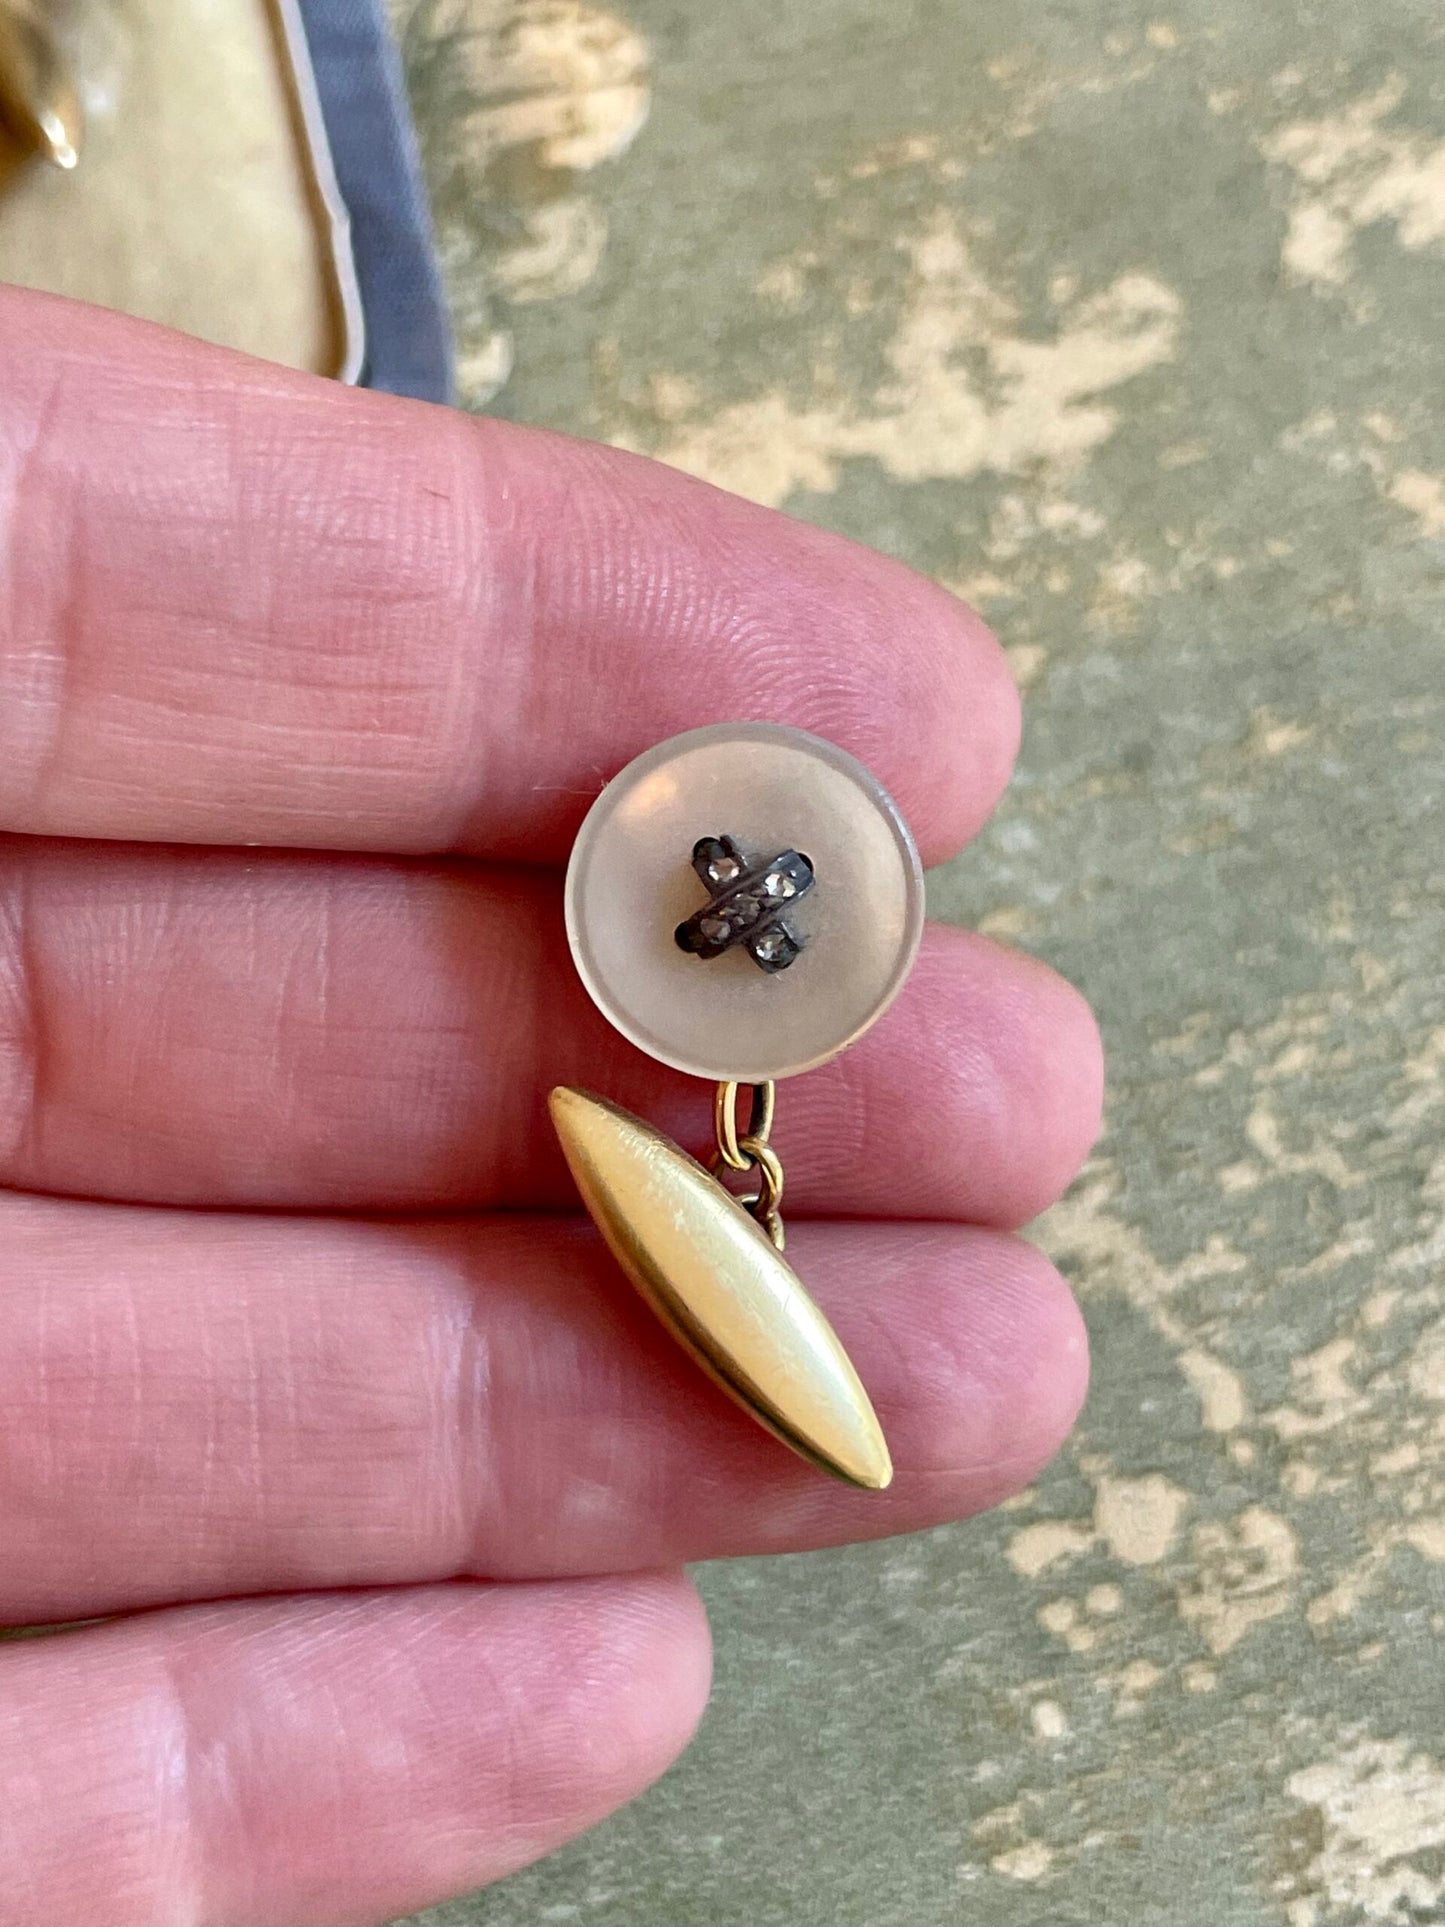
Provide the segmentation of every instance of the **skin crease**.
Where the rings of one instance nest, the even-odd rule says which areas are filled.
[[[11,674],[0,722],[0,822],[28,834],[471,854],[560,863],[599,783],[645,747],[698,723],[759,715],[809,728],[858,755],[898,800],[927,863],[950,856],[984,821],[1007,781],[1019,737],[1019,703],[1000,649],[976,617],[946,592],[893,562],[622,451],[360,391],[339,398],[332,385],[18,289],[4,294],[0,346],[6,377],[0,480],[10,581],[0,631]]]
[[[576,984],[558,937],[558,865],[596,787],[643,746],[700,722],[758,715],[816,730],[863,758],[895,793],[931,862],[956,852],[994,807],[1017,747],[1018,705],[997,648],[970,611],[894,562],[618,451],[334,387],[94,310],[0,290],[0,1378],[0,1616],[14,1624],[123,1612],[114,1622],[0,1647],[0,1851],[11,1927],[102,1917],[109,1927],[370,1927],[500,1877],[632,1797],[683,1747],[707,1696],[708,1634],[682,1562],[902,1532],[966,1516],[1020,1488],[1058,1446],[1085,1395],[1087,1345],[1069,1292],[1040,1254],[1006,1234],[1062,1192],[1098,1128],[1102,1060],[1087,1006],[1045,967],[964,932],[933,928],[905,996],[856,1050],[791,1088],[776,1140],[789,1170],[790,1250],[872,1388],[898,1467],[887,1495],[851,1493],[798,1462],[703,1380],[649,1317],[576,1215],[541,1108],[550,1081],[589,1081],[692,1143],[708,1105],[611,1035]]]
[[[888,1535],[983,1509],[1029,1480],[1070,1427],[1085,1389],[1086,1346],[1074,1301],[1038,1251],[1006,1235],[965,1225],[794,1223],[788,1253],[857,1363],[889,1436],[896,1476],[885,1494],[860,1493],[817,1473],[774,1442],[697,1373],[576,1219],[323,1220],[163,1212],[0,1197],[0,1231],[22,1288],[2,1294],[6,1344],[0,1355],[0,1618],[37,1620],[228,1593],[470,1575],[514,1579],[634,1569]],[[114,1407],[95,1410],[89,1390],[99,1375],[116,1388]],[[212,1468],[196,1481],[196,1439],[211,1440]],[[42,1464],[46,1506],[32,1504]]]
[[[0,1184],[162,1202],[354,1209],[571,1207],[576,1196],[545,1112],[545,1091],[560,1081],[596,1087],[699,1148],[711,1129],[709,1095],[698,1081],[663,1071],[614,1032],[586,995],[568,957],[554,872],[274,854],[264,865],[239,853],[0,840]],[[830,1065],[788,1083],[775,1140],[787,1163],[789,1212],[960,1218],[1014,1229],[1044,1208],[1067,1183],[1097,1129],[1102,1075],[1093,1020],[1081,997],[1051,971],[974,934],[934,925],[900,1000],[874,1030]]]

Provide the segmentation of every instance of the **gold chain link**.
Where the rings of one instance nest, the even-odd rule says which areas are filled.
[[[715,1094],[715,1130],[717,1149],[711,1168],[719,1177],[725,1168],[738,1172],[758,1171],[759,1190],[738,1199],[765,1229],[777,1250],[784,1250],[785,1234],[780,1212],[784,1183],[782,1164],[768,1143],[775,1114],[775,1086],[772,1081],[748,1086],[751,1094],[748,1129],[739,1133],[736,1107],[741,1086],[738,1081],[720,1081]]]
[[[754,1162],[742,1149],[742,1136],[751,1137],[766,1146],[773,1126],[775,1107],[775,1083],[750,1084],[750,1110],[747,1131],[740,1136],[737,1121],[737,1101],[742,1086],[737,1080],[718,1083],[715,1095],[715,1130],[719,1157],[728,1168],[740,1172],[749,1170]]]

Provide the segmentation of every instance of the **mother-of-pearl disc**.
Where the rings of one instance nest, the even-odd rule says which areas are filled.
[[[566,879],[566,922],[576,966],[587,989],[609,1020],[639,1048],[671,1067],[709,1079],[757,1083],[793,1075],[826,1062],[871,1027],[898,994],[914,961],[922,930],[924,895],[921,866],[912,837],[888,793],[859,761],[824,739],[785,726],[754,722],[707,726],[674,737],[639,756],[603,788],[577,835]],[[709,899],[690,861],[694,845],[703,837],[730,837],[753,859],[763,861],[792,848],[808,857],[817,881],[786,913],[804,948],[788,969],[769,975],[738,945],[720,957],[702,958],[679,949],[673,932]]]

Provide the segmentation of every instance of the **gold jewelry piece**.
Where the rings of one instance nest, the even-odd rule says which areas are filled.
[[[696,729],[645,752],[601,791],[574,844],[566,885],[567,929],[576,966],[592,998],[618,1030],[660,1062],[714,1081],[714,1150],[710,1171],[646,1122],[591,1093],[564,1085],[551,1092],[550,1113],[583,1201],[623,1271],[682,1346],[746,1411],[810,1462],[856,1485],[879,1490],[893,1477],[889,1452],[870,1399],[836,1335],[783,1256],[783,1166],[772,1143],[777,1081],[829,1061],[879,1019],[907,979],[921,936],[924,886],[916,847],[895,805],[863,765],[824,739],[773,724],[743,723]],[[722,1180],[733,1172],[754,1187],[739,1197]],[[739,1096],[750,1086],[746,1126],[739,1124]]]
[[[73,169],[79,161],[82,137],[82,116],[77,94],[53,24],[38,0],[0,0],[0,129],[26,152],[43,158],[63,169]]]

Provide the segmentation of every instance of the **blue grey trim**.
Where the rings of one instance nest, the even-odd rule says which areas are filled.
[[[379,0],[299,0],[336,176],[350,218],[355,265],[365,318],[366,354],[361,380],[370,387],[433,401],[451,401],[454,393],[452,345],[416,141],[397,52]]]

